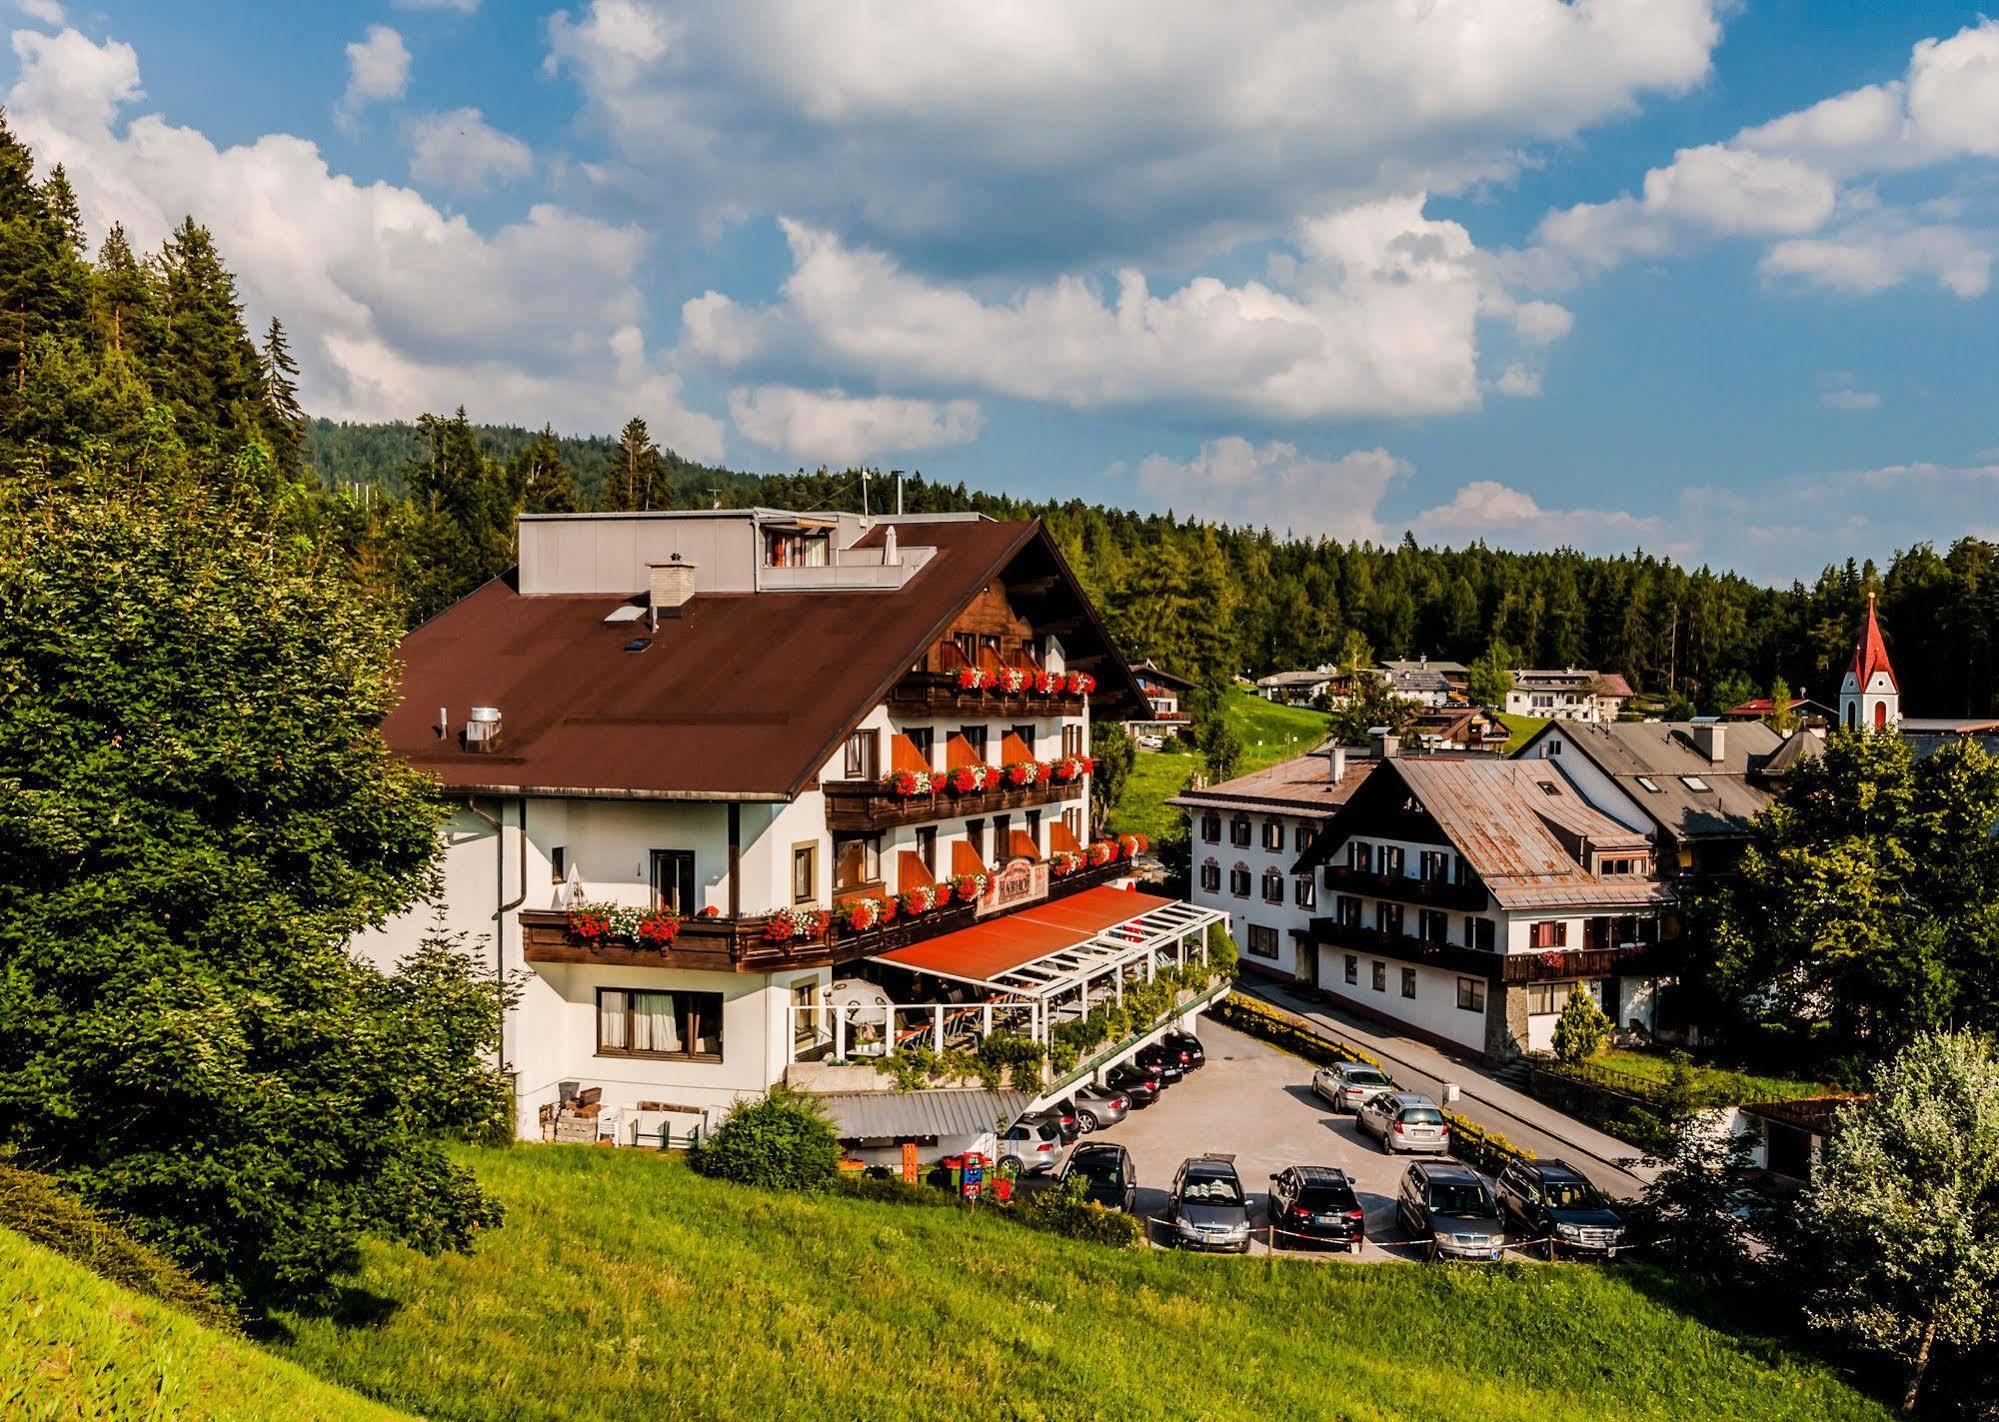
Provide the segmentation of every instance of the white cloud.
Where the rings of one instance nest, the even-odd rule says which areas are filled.
[[[1140,461],[1134,474],[1140,491],[1157,507],[1170,507],[1181,516],[1337,539],[1382,541],[1383,528],[1377,516],[1378,506],[1391,484],[1413,472],[1410,465],[1381,448],[1351,452],[1335,459],[1309,457],[1289,442],[1256,445],[1237,435],[1206,442],[1194,459],[1179,462],[1157,452]]]
[[[985,422],[977,402],[961,399],[943,403],[892,397],[855,397],[837,389],[815,391],[783,386],[732,389],[728,404],[737,429],[755,443],[805,462],[844,466],[885,454],[972,443]]]
[[[15,46],[22,59],[20,79],[6,98],[10,121],[44,164],[66,163],[93,235],[120,219],[138,246],[155,247],[186,212],[210,226],[238,278],[253,329],[274,313],[292,330],[308,409],[334,418],[385,419],[465,404],[481,416],[604,431],[642,413],[662,440],[694,458],[718,459],[724,446],[720,422],[683,408],[679,375],[649,355],[635,321],[644,305],[636,282],[647,239],[637,227],[608,225],[546,204],[489,234],[439,211],[412,189],[335,174],[312,142],[280,134],[221,149],[201,133],[148,114],[117,127],[116,107],[138,92],[137,60],[128,47],[111,41],[99,46],[70,31],[44,43]]]
[[[1666,552],[1666,525],[1658,518],[1623,511],[1585,508],[1546,509],[1531,494],[1496,481],[1478,480],[1460,487],[1449,502],[1422,512],[1411,522],[1411,529],[1422,541],[1457,544],[1481,541],[1494,546],[1528,550],[1570,547],[1593,552],[1630,551],[1641,546]]]
[[[477,108],[462,108],[419,118],[409,129],[411,177],[459,192],[478,192],[494,180],[513,181],[526,177],[533,170],[534,158],[527,144],[488,125]]]
[[[1776,244],[1763,257],[1758,270],[1771,278],[1793,278],[1809,284],[1844,292],[1866,294],[1895,287],[1914,277],[1926,276],[1963,299],[1978,297],[1988,290],[1997,239],[1993,233],[1977,233],[1949,224],[1911,225],[1893,213],[1858,221],[1827,237],[1794,239]]]
[[[363,39],[345,46],[349,69],[348,83],[337,111],[342,118],[350,119],[369,104],[400,98],[406,89],[411,63],[411,56],[398,32],[383,24],[369,25]]]
[[[1522,398],[1534,397],[1542,394],[1542,378],[1540,372],[1519,361],[1508,366],[1493,384],[1497,392],[1511,397]]]
[[[392,0],[395,8],[411,11],[424,11],[447,10],[467,15],[474,13],[479,9],[481,0]]]
[[[55,0],[15,0],[15,8],[28,18],[50,26],[59,26],[64,23],[65,15],[63,7]]]
[[[1302,224],[1290,290],[1251,280],[1234,286],[1204,275],[1167,294],[1154,294],[1141,271],[1121,270],[1111,294],[1074,275],[1022,288],[997,301],[911,273],[881,252],[850,247],[830,233],[794,221],[783,224],[795,264],[778,303],[754,311],[710,291],[682,308],[686,350],[725,368],[797,362],[893,384],[956,386],[1086,410],[1167,402],[1283,419],[1453,411],[1477,404],[1476,340],[1482,277],[1469,236],[1458,224],[1425,219],[1419,194],[1362,205]],[[1560,308],[1540,303],[1523,320],[1543,340],[1564,326]]]
[[[1847,387],[1823,391],[1820,397],[1821,403],[1827,408],[1851,412],[1875,410],[1881,408],[1882,398],[1878,392],[1864,391]]]
[[[1018,271],[1061,271],[1134,261],[1185,260],[1330,210],[1417,188],[1449,193],[1517,170],[1527,145],[1567,140],[1653,93],[1680,93],[1705,79],[1720,30],[1714,0],[1350,0],[1332,7],[1313,0],[1107,0],[1081,5],[1064,0],[942,0],[907,6],[827,6],[807,0],[746,0],[727,6],[680,6],[661,0],[592,0],[550,22],[550,67],[571,74],[614,151],[598,175],[667,218],[719,222],[746,212],[782,212],[923,266],[945,251]]]

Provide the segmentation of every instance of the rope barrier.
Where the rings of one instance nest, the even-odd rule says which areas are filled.
[[[1429,1249],[1432,1241],[1423,1239],[1383,1240],[1363,1235],[1358,1241],[1343,1240],[1328,1236],[1308,1234],[1265,1223],[1262,1227],[1250,1226],[1247,1237],[1253,1242],[1258,1234],[1263,1235],[1267,1250],[1274,1254],[1276,1236],[1322,1244],[1348,1243],[1356,1258],[1370,1246],[1381,1251]],[[1500,1251],[1533,1256],[1545,1262],[1552,1261],[1561,1242],[1558,1236],[1548,1235],[1525,1241],[1501,1240]],[[1178,1240],[1178,1222],[1160,1216],[1140,1216],[1148,1228],[1148,1242],[1152,1242],[1150,1227],[1156,1226],[1166,1231],[1170,1239]],[[1614,1248],[1620,1254],[1657,1246],[1621,1243]]]

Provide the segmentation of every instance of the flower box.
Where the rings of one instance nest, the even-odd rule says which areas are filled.
[[[663,951],[672,945],[680,932],[682,920],[679,914],[668,908],[657,908],[644,913],[636,923],[633,936],[638,946]]]
[[[888,783],[891,793],[900,798],[911,798],[933,794],[934,786],[931,774],[923,771],[904,770],[896,772],[890,777]]]

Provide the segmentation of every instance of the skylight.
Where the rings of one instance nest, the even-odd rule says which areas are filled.
[[[1650,777],[1641,775],[1636,778],[1639,785],[1645,790],[1652,793],[1663,793],[1660,786]]]
[[[1709,792],[1711,788],[1705,780],[1698,776],[1683,776],[1679,778],[1688,789],[1697,792]]]

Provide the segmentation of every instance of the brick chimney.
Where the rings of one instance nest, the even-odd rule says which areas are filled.
[[[681,608],[696,594],[696,564],[676,560],[648,564],[650,577],[649,594],[649,608],[655,622],[660,615],[678,616]]]

